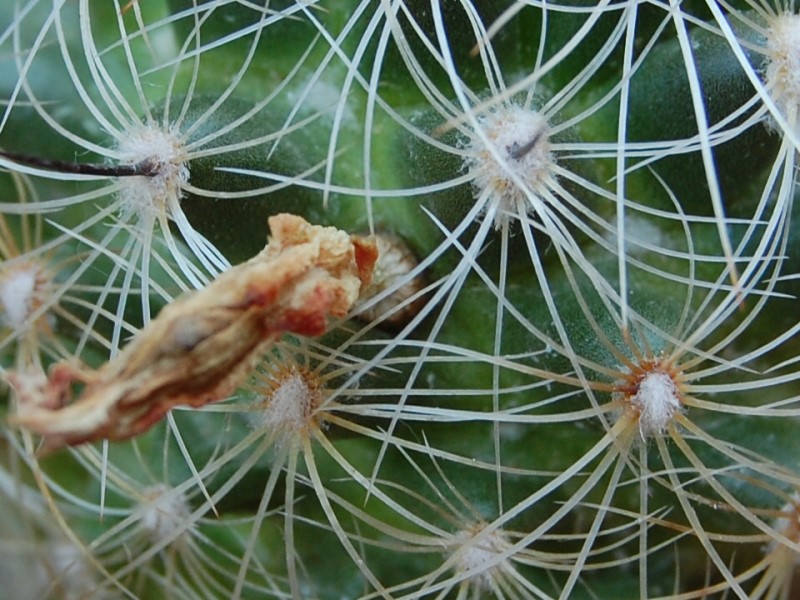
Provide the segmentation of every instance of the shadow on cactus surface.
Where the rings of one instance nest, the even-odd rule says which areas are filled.
[[[800,214],[795,203],[800,126],[800,9],[789,0],[705,1],[280,0],[9,0],[0,7],[0,388],[3,411],[0,451],[0,582],[13,598],[795,598],[800,543]],[[34,401],[60,412],[46,379],[57,364],[96,369],[114,359],[166,307],[258,253],[268,239],[267,218],[281,212],[377,240],[380,253],[372,281],[346,319],[329,319],[323,336],[285,335],[247,365],[236,392],[197,408],[177,406],[155,427],[125,442],[100,441],[43,453],[41,437],[14,424]]]

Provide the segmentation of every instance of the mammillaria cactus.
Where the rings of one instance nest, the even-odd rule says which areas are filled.
[[[0,393],[3,397],[0,537],[2,594],[20,598],[792,598],[800,547],[800,381],[798,295],[800,244],[795,203],[800,95],[800,20],[792,3],[681,1],[299,0],[11,0],[0,5]],[[298,256],[280,254],[308,241],[300,231],[327,232],[347,248]]]

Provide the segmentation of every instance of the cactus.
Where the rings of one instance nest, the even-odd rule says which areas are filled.
[[[800,319],[798,313],[800,239],[795,185],[800,133],[800,20],[791,2],[461,1],[12,0],[0,6],[0,392],[3,405],[0,484],[3,593],[15,598],[791,598],[800,548]],[[303,278],[282,274],[300,266],[290,249],[267,268],[249,269],[286,239],[285,218],[354,241],[346,286],[321,252],[302,264]],[[316,278],[322,272],[349,292],[323,292]],[[259,316],[229,328],[254,305]],[[363,248],[377,248],[375,268]]]

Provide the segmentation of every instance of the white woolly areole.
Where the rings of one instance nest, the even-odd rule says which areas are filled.
[[[122,201],[122,211],[127,214],[135,214],[141,218],[156,214],[165,213],[170,216],[170,203],[180,199],[182,185],[189,180],[188,160],[183,141],[176,131],[170,129],[166,131],[154,125],[148,125],[128,132],[119,142],[117,149],[121,155],[120,163],[124,165],[135,165],[146,163],[155,174],[151,176],[120,177],[120,187],[119,196]]]
[[[549,128],[545,119],[539,113],[517,106],[504,106],[477,118],[482,130],[502,160],[498,161],[476,133],[467,147],[471,152],[464,165],[474,176],[473,183],[476,199],[489,191],[491,195],[490,201],[499,203],[499,212],[496,223],[497,227],[507,216],[501,212],[517,212],[520,205],[525,204],[528,194],[542,195],[552,171],[553,159],[550,149]],[[512,179],[512,175],[524,184],[523,189]]]
[[[146,489],[144,493],[144,499],[141,504],[142,509],[141,518],[141,527],[155,540],[175,540],[179,538],[185,529],[184,523],[189,516],[190,512],[185,496],[167,485],[159,484]]]
[[[644,375],[638,384],[638,391],[630,400],[631,404],[638,410],[640,430],[643,436],[659,435],[664,433],[676,414],[682,410],[682,405],[679,398],[679,392],[671,376],[663,371],[652,371]]]
[[[786,117],[793,116],[796,121],[798,106],[800,102],[800,15],[785,13],[773,19],[767,35],[767,53],[769,60],[766,70],[766,81],[772,91],[772,96],[778,106]]]
[[[497,530],[483,537],[478,541],[473,538],[481,531],[472,529],[459,531],[455,537],[461,544],[458,549],[456,568],[458,572],[477,571],[473,578],[479,585],[487,588],[491,586],[492,577],[495,572],[502,567],[505,561],[501,561],[489,567],[482,568],[493,561],[496,556],[508,548],[509,544],[502,532]]]
[[[41,582],[35,587],[42,587],[42,597],[52,597],[53,589],[58,590],[58,597],[67,600],[86,598],[97,592],[96,578],[81,548],[68,541],[52,541],[47,544],[46,554],[41,565]]]
[[[308,384],[301,372],[294,371],[279,382],[269,398],[266,406],[253,417],[254,426],[272,430],[277,430],[287,433],[304,431],[308,426],[308,420],[318,403],[319,392]]]
[[[0,271],[0,319],[1,323],[17,331],[21,330],[32,313],[43,301],[41,297],[42,278],[46,276],[42,269],[34,263],[28,263],[9,268],[5,272]]]

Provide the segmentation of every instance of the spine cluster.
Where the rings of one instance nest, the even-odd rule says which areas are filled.
[[[800,397],[800,240],[797,183],[800,21],[792,2],[581,2],[368,0],[260,2],[205,0],[74,1],[10,0],[0,7],[0,408],[0,579],[14,598],[667,598],[790,598],[797,594]]]

